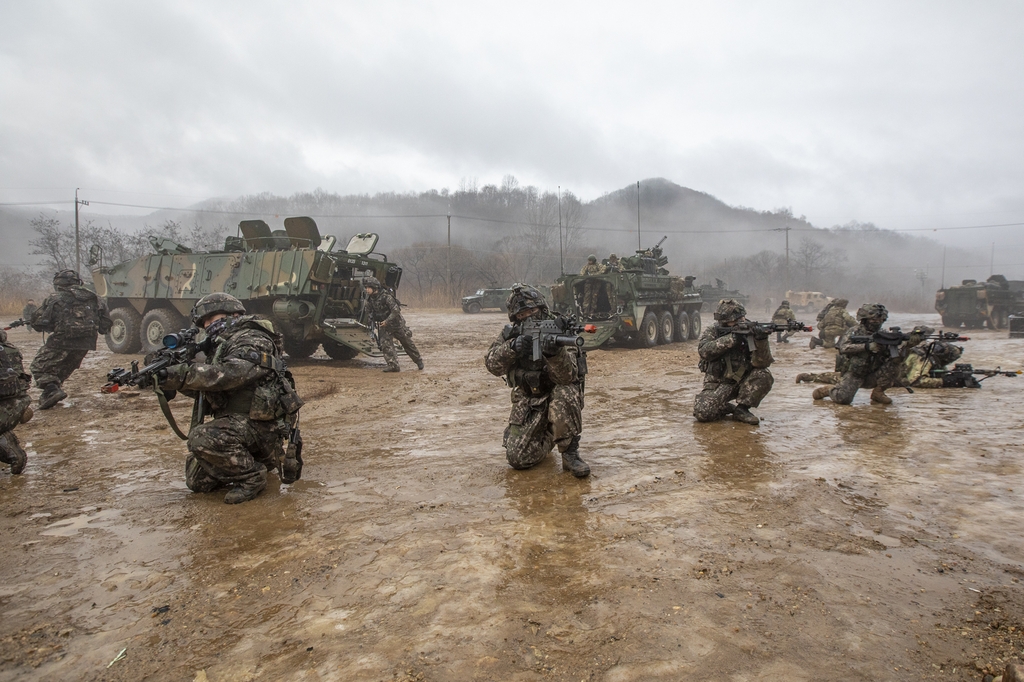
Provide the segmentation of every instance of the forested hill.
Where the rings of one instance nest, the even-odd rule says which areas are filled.
[[[544,192],[506,176],[500,185],[464,183],[459,189],[368,195],[342,195],[319,190],[282,197],[267,193],[204,202],[187,210],[160,210],[143,217],[83,215],[91,241],[113,240],[104,251],[124,257],[146,250],[145,234],[157,233],[175,237],[194,247],[209,248],[235,232],[239,219],[259,217],[278,229],[287,215],[313,216],[324,234],[335,234],[343,245],[352,234],[369,230],[381,234],[380,249],[404,266],[403,297],[411,302],[442,303],[481,285],[514,281],[551,282],[564,270],[577,271],[588,253],[624,255],[668,237],[663,246],[674,274],[695,274],[702,283],[721,278],[733,288],[769,295],[778,300],[787,288],[819,290],[856,299],[878,298],[904,309],[928,309],[941,279],[943,248],[934,241],[854,223],[830,228],[816,227],[787,208],[768,211],[729,206],[710,195],[658,178],[640,181],[638,238],[638,189],[635,183],[584,203],[571,192]],[[946,283],[988,275],[986,255],[950,250],[946,255]],[[8,220],[19,214],[23,222],[4,223],[0,229],[25,243],[36,237],[26,216],[40,217],[40,213],[6,213]],[[449,226],[453,250],[450,282],[447,265]],[[51,217],[66,230],[70,211]],[[788,234],[789,268],[785,263]]]

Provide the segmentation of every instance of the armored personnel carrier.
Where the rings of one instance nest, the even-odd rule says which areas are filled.
[[[350,359],[361,353],[380,356],[363,311],[361,280],[372,275],[393,291],[398,288],[403,270],[382,254],[374,253],[379,235],[367,232],[353,236],[344,250],[335,250],[336,238],[330,235],[322,239],[314,219],[307,217],[286,217],[283,230],[272,231],[264,220],[246,220],[239,223],[240,237],[227,237],[223,251],[197,252],[167,239],[149,237],[155,254],[108,266],[101,264],[102,255],[95,246],[90,259],[97,294],[105,299],[114,326],[106,336],[107,346],[115,353],[149,352],[161,348],[163,335],[191,325],[187,317],[196,300],[212,292],[226,292],[241,300],[249,312],[268,316],[283,335],[286,352],[293,358],[308,358],[321,344],[332,359]]]
[[[986,325],[991,329],[1002,329],[1007,327],[1009,314],[1020,309],[1023,293],[1002,275],[992,275],[984,282],[968,279],[963,280],[961,284],[942,289],[936,293],[935,308],[942,317],[944,327],[957,328],[963,325],[969,328],[979,328]]]
[[[697,338],[701,331],[701,296],[693,286],[694,277],[671,276],[665,266],[668,262],[662,250],[663,239],[651,249],[637,250],[636,255],[621,259],[620,270],[597,275],[562,275],[551,289],[552,306],[557,313],[574,315],[585,324],[593,324],[598,330],[594,333],[585,335],[584,349],[593,349],[613,341],[626,342],[645,347]],[[596,287],[595,302],[591,309],[584,309],[587,287]]]

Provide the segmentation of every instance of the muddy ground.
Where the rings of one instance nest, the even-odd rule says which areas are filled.
[[[499,443],[509,403],[506,388],[483,369],[482,354],[504,323],[501,315],[414,311],[407,316],[425,355],[427,370],[383,375],[379,360],[333,362],[319,356],[294,364],[300,390],[309,401],[303,412],[306,468],[301,482],[282,487],[276,479],[255,502],[227,507],[219,494],[191,494],[183,484],[184,445],[169,431],[152,394],[100,394],[106,370],[127,360],[98,350],[65,385],[72,398],[17,430],[31,457],[24,475],[0,474],[3,545],[0,574],[0,680],[920,680],[978,680],[1024,652],[1021,443],[1023,378],[992,378],[980,390],[894,391],[892,406],[870,405],[864,391],[850,408],[811,402],[811,386],[793,384],[798,371],[831,369],[831,355],[806,349],[807,333],[776,349],[775,388],[759,410],[763,425],[695,424],[690,411],[699,384],[694,341],[646,350],[624,348],[591,352],[582,453],[594,470],[590,479],[575,480],[552,458],[527,473],[508,469]],[[1020,369],[1023,341],[975,331],[963,359],[977,365]],[[41,337],[19,328],[10,334],[31,359]],[[904,327],[935,316],[895,316]],[[186,422],[189,403],[179,398],[175,412]]]

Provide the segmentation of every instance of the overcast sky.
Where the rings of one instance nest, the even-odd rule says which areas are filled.
[[[859,220],[895,229],[1024,221],[1024,3],[1018,2],[541,2],[184,2],[57,2],[0,0],[0,202],[63,199],[77,186],[95,200],[182,206],[203,198],[269,191],[280,194],[317,188],[343,193],[457,188],[464,177],[497,184],[506,172],[546,190],[561,184],[587,200],[647,177],[661,176],[734,204],[764,209],[788,207],[822,227]],[[980,231],[959,236],[987,241]]]

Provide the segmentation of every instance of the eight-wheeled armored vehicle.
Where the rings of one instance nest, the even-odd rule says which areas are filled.
[[[402,269],[374,250],[379,236],[371,232],[354,235],[344,250],[334,250],[335,236],[322,238],[314,220],[308,217],[285,218],[283,230],[272,230],[264,220],[246,220],[239,223],[240,236],[227,237],[223,251],[195,252],[168,239],[149,237],[155,254],[109,266],[94,263],[92,272],[97,294],[104,298],[114,324],[105,341],[114,353],[150,352],[161,347],[163,335],[189,326],[188,315],[196,300],[212,292],[226,292],[240,299],[248,311],[269,317],[284,337],[285,350],[292,358],[307,358],[321,345],[332,359],[350,359],[361,353],[380,356],[363,311],[361,280],[372,275],[394,291],[399,286]],[[90,261],[100,261],[101,255],[95,247]]]
[[[707,284],[697,287],[697,290],[700,295],[703,302],[702,308],[702,312],[713,313],[719,301],[723,299],[731,299],[735,300],[746,307],[748,306],[749,297],[737,290],[729,290],[725,282],[719,278],[715,278],[715,286]]]
[[[635,256],[621,259],[621,270],[597,275],[563,275],[551,289],[553,307],[556,312],[574,315],[583,323],[596,325],[596,333],[584,335],[586,349],[596,348],[611,341],[630,342],[643,347],[697,338],[701,331],[701,295],[692,287],[693,277],[684,278],[670,275],[664,267],[668,262],[660,246],[664,239],[653,248],[637,251]],[[596,297],[592,310],[584,310],[587,286],[596,287]]]

